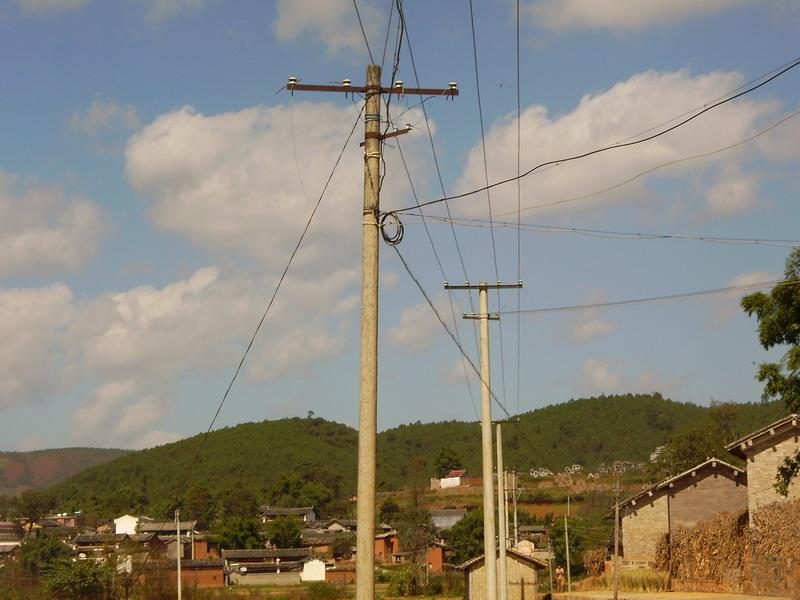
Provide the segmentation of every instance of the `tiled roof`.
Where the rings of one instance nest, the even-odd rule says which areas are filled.
[[[730,464],[716,458],[710,458],[694,467],[643,490],[637,494],[621,502],[619,506],[622,507],[630,505],[635,505],[640,498],[647,496],[652,496],[657,492],[671,487],[676,483],[689,477],[694,477],[698,471],[708,468],[723,468],[731,471],[734,476],[745,485],[747,481],[746,473],[740,469]]]
[[[313,507],[296,507],[284,508],[263,506],[259,508],[259,514],[266,516],[298,516],[307,515],[313,512]]]
[[[289,549],[254,549],[244,550],[240,549],[222,550],[222,557],[227,560],[239,560],[271,558],[304,558],[310,556],[311,552],[309,548],[291,548]]]
[[[786,416],[739,439],[726,446],[726,450],[741,458],[747,458],[744,450],[760,440],[760,438],[773,435],[778,432],[793,428],[800,429],[800,415],[795,413]]]

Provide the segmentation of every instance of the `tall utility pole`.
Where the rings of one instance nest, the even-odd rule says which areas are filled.
[[[614,540],[614,558],[613,567],[614,571],[613,576],[613,600],[618,600],[619,582],[619,484],[620,480],[619,471],[616,472],[615,500],[615,517]]]
[[[507,595],[508,582],[506,556],[507,538],[507,520],[506,515],[507,505],[505,501],[505,477],[503,455],[502,432],[502,424],[497,421],[496,426],[497,466],[498,500],[499,540],[499,563],[497,577],[498,575],[499,600],[507,600],[508,594]]]
[[[399,81],[389,88],[381,87],[381,69],[379,65],[367,65],[365,86],[352,86],[350,80],[343,80],[342,85],[313,85],[299,84],[297,77],[290,77],[286,88],[291,92],[300,91],[334,92],[349,94],[360,93],[365,95],[364,178],[364,191],[362,221],[362,286],[360,382],[357,506],[356,600],[375,600],[374,577],[374,543],[376,508],[377,363],[378,353],[378,302],[380,218],[380,181],[381,143],[383,139],[407,133],[409,128],[381,134],[381,100],[383,94],[408,95],[458,96],[457,86],[453,81],[447,89],[407,88]]]
[[[181,570],[182,548],[180,524],[180,509],[175,509],[176,535],[177,578],[177,596],[178,600],[182,600],[182,585]]]
[[[493,500],[493,471],[491,417],[490,358],[489,333],[488,324],[489,320],[499,320],[499,314],[489,314],[488,303],[488,289],[522,288],[522,281],[515,284],[489,284],[483,281],[476,285],[468,283],[461,285],[452,285],[445,283],[445,289],[479,289],[479,314],[464,314],[464,319],[480,320],[480,349],[481,413],[482,467],[484,526],[484,555],[486,571],[486,600],[497,600],[497,564],[495,548],[495,526]]]

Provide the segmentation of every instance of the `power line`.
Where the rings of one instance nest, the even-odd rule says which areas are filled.
[[[443,279],[446,281],[447,277],[437,251],[424,214],[421,213],[422,221],[433,253]],[[416,201],[418,201],[415,187],[402,150],[402,147],[398,138],[397,143],[397,148],[405,171],[407,176],[412,194]],[[472,389],[469,378],[465,361],[462,358],[461,362],[464,372],[464,377],[470,399],[471,405],[475,414],[476,418],[479,418]],[[458,328],[458,321],[456,316],[452,293],[447,293],[451,314],[453,321],[454,331],[458,344],[461,345],[461,340]]]
[[[357,3],[357,0],[353,0],[353,4],[357,18],[360,28],[368,53],[371,63],[375,65],[375,63],[367,36]]]
[[[748,291],[769,288],[800,285],[800,280],[794,281],[774,280],[763,282],[689,292],[633,299],[586,304],[528,309],[516,311],[500,311],[499,314],[528,314],[541,313],[564,312],[589,309],[607,308],[626,305],[687,299],[736,291]]]
[[[499,269],[497,258],[496,242],[492,222],[492,201],[489,187],[488,164],[486,150],[485,130],[482,106],[482,99],[479,72],[475,22],[474,17],[473,0],[469,0],[469,12],[472,38],[473,58],[476,86],[476,95],[480,128],[484,177],[486,185],[485,189],[486,193],[490,226],[490,234],[495,277],[495,281],[500,281]],[[504,356],[504,344],[501,321],[498,328],[500,340],[500,352],[501,376],[503,399],[506,400],[506,376]],[[498,305],[500,304],[500,289],[496,290]]]
[[[512,222],[494,221],[494,226],[517,229],[530,232],[547,233],[560,233],[575,234],[606,239],[623,240],[673,240],[696,241],[730,245],[754,245],[784,248],[790,248],[800,245],[800,239],[789,239],[746,237],[728,237],[697,234],[672,234],[620,231],[528,223],[517,224]],[[452,220],[453,224],[460,226],[481,228],[490,226],[487,221],[479,219],[456,219]],[[426,218],[438,223],[443,223],[451,221],[441,217],[430,215]]]
[[[426,106],[422,102],[421,107],[423,114],[435,169],[440,189],[443,197],[447,196],[440,167]],[[397,0],[397,8],[399,20],[402,25],[402,30],[405,37],[412,69],[417,87],[421,87],[420,80],[416,66],[409,31],[406,25],[404,12],[401,0]],[[451,225],[451,233],[465,282],[469,280],[462,251],[455,228]],[[475,311],[472,291],[468,291],[468,299],[471,313]],[[472,327],[473,335],[476,351],[479,347],[477,327]],[[448,218],[452,216],[449,204],[445,199],[445,207]],[[415,198],[421,214],[423,209],[419,205],[419,201]],[[448,290],[448,295],[452,294]],[[453,326],[457,329],[457,325]]]
[[[655,171],[678,164],[711,156],[730,150],[750,142],[764,135],[800,114],[800,110],[789,114],[753,135],[737,142],[711,151],[665,162],[638,173],[623,181],[601,190],[578,196],[523,208],[522,211],[534,210],[561,205],[590,198],[615,190]],[[511,214],[515,211],[507,211],[499,216],[506,216]]]
[[[515,22],[516,44],[516,78],[517,122],[517,197],[517,221],[518,227],[521,217],[521,181],[519,177],[521,172],[521,94],[520,85],[521,81],[520,72],[520,0],[516,0]],[[516,398],[517,402],[516,411],[519,414],[520,404],[521,344],[521,320],[518,315],[516,321],[516,356]],[[517,281],[521,281],[521,257],[522,253],[520,229],[517,233]],[[521,288],[516,289],[516,305],[518,311],[521,307]]]
[[[515,210],[499,213],[494,216],[507,216],[523,212],[556,206],[595,197],[622,187],[634,181],[658,170],[686,162],[709,157],[738,147],[753,141],[800,115],[800,109],[784,116],[780,119],[754,134],[737,142],[706,152],[664,162],[639,172],[632,176],[608,187],[588,193],[559,200],[531,206]],[[392,211],[401,214],[416,215],[411,208],[406,210]],[[442,219],[431,216],[430,218]]]
[[[183,489],[199,458],[200,454],[240,372],[257,336],[265,321],[270,311],[294,260],[302,244],[322,201],[355,130],[360,121],[364,108],[363,106],[357,116],[318,198],[290,255],[273,292],[247,345],[230,381],[227,386],[208,427],[201,439],[198,447],[189,466],[185,471],[185,476],[181,485],[175,488],[179,491]],[[152,551],[152,546],[139,567],[144,567],[150,558]],[[162,522],[161,532],[164,527]]]
[[[397,245],[390,245],[395,251],[407,273],[417,287],[429,306],[449,337],[457,347],[465,360],[476,374],[481,382],[489,388],[491,396],[508,418],[512,417],[502,402],[497,397],[487,382],[485,382],[478,368],[469,356],[455,335],[451,331],[435,306],[419,280],[411,270],[409,266]]]
[[[454,195],[423,202],[420,206],[424,207],[451,200],[467,197],[517,180],[525,177],[544,167],[577,160],[608,151],[637,145],[655,139],[679,128],[709,111],[750,93],[762,87],[800,65],[800,58],[793,61],[763,81],[729,97],[711,104],[692,115],[665,129],[642,138],[627,142],[621,142],[582,153],[558,159],[546,161],[539,164],[519,175],[501,180],[480,188]],[[403,212],[409,209],[401,209],[394,212]]]

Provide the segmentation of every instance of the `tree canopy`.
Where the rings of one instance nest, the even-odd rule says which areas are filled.
[[[782,283],[772,289],[769,293],[759,292],[744,297],[740,303],[749,316],[755,316],[758,322],[758,335],[760,343],[765,350],[780,346],[789,346],[778,362],[765,362],[760,364],[756,376],[758,380],[764,383],[763,399],[781,399],[790,413],[800,412],[800,248],[795,248],[788,256],[785,266],[785,277]],[[794,456],[788,457],[781,466],[776,475],[776,487],[780,493],[787,495],[789,483],[800,473],[800,451]]]

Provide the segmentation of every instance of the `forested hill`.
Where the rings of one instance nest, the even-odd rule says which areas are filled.
[[[252,491],[261,501],[282,504],[323,504],[334,498],[346,498],[356,492],[357,431],[345,425],[314,418],[295,418],[242,424],[212,432],[201,447],[202,435],[164,446],[133,453],[88,470],[54,487],[62,509],[93,508],[107,514],[165,504],[200,484],[218,497],[244,487]],[[706,418],[707,409],[693,404],[670,401],[657,394],[608,396],[570,401],[522,414],[519,422],[504,426],[506,465],[522,470],[542,466],[555,470],[578,462],[592,469],[600,463],[616,460],[646,461],[652,451],[674,433],[692,427]],[[457,455],[471,472],[479,473],[479,424],[453,421],[423,424],[418,422],[381,432],[378,437],[379,487],[388,490],[404,487],[410,463],[416,459],[432,477],[438,455],[444,450]],[[770,422],[782,414],[778,404],[750,404],[737,407],[735,428],[742,434]]]
[[[86,469],[109,461],[129,452],[125,450],[94,448],[64,448],[22,452],[0,452],[0,495],[13,495],[27,489],[48,487],[66,479]]]

